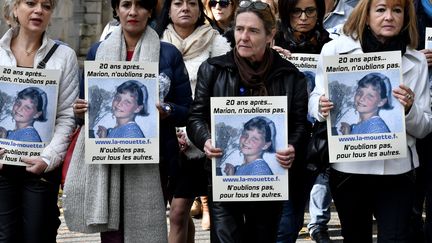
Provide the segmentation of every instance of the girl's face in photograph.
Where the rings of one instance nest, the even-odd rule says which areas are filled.
[[[41,34],[45,31],[50,21],[52,13],[52,8],[51,4],[49,0],[21,0],[14,8],[14,16],[16,16],[20,25],[20,28],[33,32],[37,32]]]
[[[169,15],[171,19],[174,24],[174,26],[178,26],[184,28],[195,28],[195,24],[196,24],[200,15],[200,11],[198,3],[199,0],[173,0],[170,7]]]
[[[317,20],[317,7],[315,1],[316,0],[300,0],[296,5],[290,16],[290,24],[292,28],[293,29],[298,32],[305,33],[309,32],[310,31],[315,27]],[[300,13],[299,17],[297,14]],[[323,0],[319,0],[317,1],[321,1]]]
[[[400,32],[403,26],[404,20],[404,9],[400,2],[401,1],[377,0],[373,0],[370,7],[368,19],[368,24],[372,31],[379,41],[383,43],[388,39],[392,37],[397,36]]]
[[[118,119],[126,119],[129,121],[133,121],[135,117],[136,113],[139,113],[143,107],[143,106],[138,105],[136,97],[134,96],[129,92],[125,92],[123,93],[116,93],[112,103],[113,115]]]
[[[36,119],[40,116],[42,112],[38,112],[36,106],[30,98],[27,98],[23,99],[19,99],[15,102],[13,106],[12,113],[13,117],[16,122],[17,123],[22,124],[26,126],[31,125],[34,121]]]
[[[240,148],[241,153],[245,156],[251,156],[260,158],[262,153],[271,145],[271,143],[265,141],[265,135],[257,129],[255,128],[251,130],[244,130],[241,135],[240,138],[239,142]]]
[[[123,31],[129,35],[135,36],[140,35],[144,32],[148,23],[148,20],[151,16],[151,11],[148,10],[141,6],[137,0],[121,0],[118,7],[116,8],[116,12],[119,18]]]
[[[372,85],[368,85],[365,87],[361,87],[357,89],[354,99],[355,105],[355,109],[361,114],[366,114],[377,115],[379,108],[383,106],[387,100],[388,99],[381,99],[380,94]]]

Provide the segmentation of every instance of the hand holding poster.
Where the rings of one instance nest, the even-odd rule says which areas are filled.
[[[381,52],[356,55],[325,56],[323,60],[325,73],[325,80],[328,96],[333,103],[333,108],[330,113],[327,125],[328,130],[329,152],[330,162],[347,162],[389,159],[406,157],[406,141],[404,109],[398,100],[392,96],[392,90],[402,84],[401,61],[400,52]]]
[[[287,97],[273,96],[271,97],[211,97],[211,104],[212,144],[224,151],[222,157],[213,159],[212,167],[213,197],[215,201],[255,201],[288,200],[288,171],[282,168],[276,160],[275,151],[287,148],[287,123]]]
[[[60,70],[33,69],[12,67],[0,67],[0,83],[2,88],[0,92],[0,147],[5,149],[5,153],[1,156],[0,163],[23,166],[29,165],[20,161],[22,157],[39,156],[45,147],[50,142],[53,135],[56,117],[58,89]]]
[[[159,159],[159,115],[156,105],[158,101],[158,63],[110,62],[102,62],[90,61],[85,63],[85,96],[89,103],[89,111],[85,114],[86,124],[86,163],[102,164],[127,163],[157,163]]]

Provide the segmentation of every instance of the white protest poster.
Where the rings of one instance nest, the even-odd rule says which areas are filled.
[[[156,105],[158,98],[158,62],[111,62],[85,61],[85,98],[89,103],[89,108],[85,115],[86,140],[85,145],[85,162],[91,164],[126,164],[159,163],[159,115]]]
[[[287,148],[288,144],[287,96],[282,96],[263,97],[211,97],[211,122],[212,144],[223,150],[223,156],[219,158],[213,158],[212,165],[213,201],[255,201],[288,200],[288,170],[282,168],[276,160],[276,150]]]
[[[327,124],[330,162],[348,162],[374,160],[391,159],[406,157],[406,141],[404,108],[392,94],[392,90],[402,82],[401,55],[400,51],[350,55],[328,56],[323,58],[326,89],[327,95],[334,104],[334,108],[331,110]]]
[[[319,54],[296,53],[295,53],[292,53],[290,57],[286,58],[292,63],[305,75],[307,83],[307,92],[309,96],[315,87],[315,81],[316,71],[318,60]],[[313,118],[308,114],[308,120],[312,123],[314,122]]]
[[[425,36],[426,40],[425,38],[425,49],[432,49],[432,28],[430,27],[426,27]]]
[[[21,157],[32,156],[39,156],[45,147],[51,141],[54,131],[56,117],[58,89],[60,74],[60,70],[35,69],[11,67],[0,67],[0,147],[5,149],[5,153],[0,159],[0,163],[23,166],[28,165],[20,161]]]

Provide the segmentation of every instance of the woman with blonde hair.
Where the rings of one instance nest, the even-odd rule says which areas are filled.
[[[60,71],[57,107],[54,114],[50,114],[55,117],[55,126],[53,135],[47,143],[39,156],[20,157],[22,161],[28,166],[0,165],[0,237],[2,242],[39,243],[56,243],[57,230],[60,225],[59,217],[60,213],[57,205],[58,193],[60,182],[61,164],[69,143],[69,137],[75,126],[72,105],[78,94],[78,64],[75,52],[65,45],[59,45],[49,38],[47,31],[53,12],[57,4],[57,0],[35,0],[31,1],[16,0],[7,1],[5,7],[9,7],[9,12],[4,13],[12,27],[4,34],[0,41],[0,66],[17,67],[23,67],[32,70],[39,68],[51,69]],[[0,148],[0,157],[6,153],[5,148]],[[36,112],[34,115],[42,119],[44,114]],[[39,102],[40,105],[47,102]]]
[[[402,59],[403,83],[392,89],[392,96],[404,106],[408,156],[405,158],[368,161],[335,163],[331,164],[330,179],[330,186],[335,205],[339,215],[344,242],[372,242],[373,215],[376,219],[378,231],[378,242],[410,242],[409,235],[409,228],[411,212],[413,207],[415,191],[414,178],[414,170],[419,164],[416,148],[416,139],[424,137],[432,130],[429,88],[427,80],[427,63],[424,55],[415,49],[418,42],[418,35],[416,27],[416,17],[412,0],[361,0],[348,19],[343,29],[344,35],[324,45],[318,63],[315,89],[311,94],[309,102],[309,112],[319,121],[325,121],[334,105],[325,94],[324,88],[323,61],[323,56],[346,54],[357,54],[386,51],[400,51]]]

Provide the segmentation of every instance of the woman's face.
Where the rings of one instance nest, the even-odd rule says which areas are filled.
[[[399,34],[403,26],[404,20],[404,10],[402,5],[397,1],[377,0],[373,0],[369,12],[368,20],[367,22],[374,35],[375,35],[380,42],[385,43],[385,41]]]
[[[116,93],[112,103],[113,115],[118,119],[125,119],[128,121],[133,121],[135,117],[136,114],[140,112],[143,107],[143,106],[138,105],[136,97],[129,92],[125,91],[127,92],[121,93]]]
[[[200,11],[198,3],[198,1],[202,1],[200,0],[173,0],[170,7],[169,15],[175,27],[188,28],[195,28],[195,24],[197,23],[198,19],[200,16]]]
[[[265,135],[255,128],[251,129],[253,130],[244,130],[241,135],[239,140],[240,150],[243,155],[247,157],[261,157],[261,155],[271,144],[270,142],[266,142],[265,139]]]
[[[140,6],[138,0],[121,0],[118,7],[116,8],[116,12],[119,18],[122,29],[125,34],[133,36],[141,36],[145,29],[148,23],[148,20],[151,16],[151,11],[148,10]]]
[[[13,13],[18,19],[19,24],[21,29],[42,34],[46,29],[50,21],[52,13],[52,6],[49,0],[21,0],[14,8]]]
[[[370,114],[371,116],[379,114],[378,113],[379,108],[383,106],[386,103],[387,99],[381,99],[380,93],[371,85],[367,85],[366,87],[361,87],[357,89],[356,93],[354,98],[355,108],[361,115],[365,115]]]
[[[290,24],[293,30],[298,31],[296,32],[306,33],[310,31],[315,28],[317,21],[317,7],[315,1],[316,0],[299,0],[295,7],[291,12],[290,17]],[[321,1],[323,0],[319,0],[317,1]]]
[[[219,22],[227,23],[232,20],[233,12],[233,6],[231,1],[229,0],[210,0],[209,3],[211,7],[211,10],[215,20]],[[217,3],[216,4],[216,5],[213,4]]]
[[[37,110],[36,104],[33,103],[32,99],[28,98],[23,98],[25,99],[17,99],[14,104],[12,110],[13,119],[18,123],[23,124],[27,126],[32,124],[34,121],[36,119],[43,113]]]
[[[255,14],[251,12],[244,12],[237,15],[236,20],[235,33],[235,37],[236,47],[238,54],[242,57],[247,59],[251,62],[256,62],[262,60],[267,46],[273,40],[274,33],[267,35],[262,20]]]

